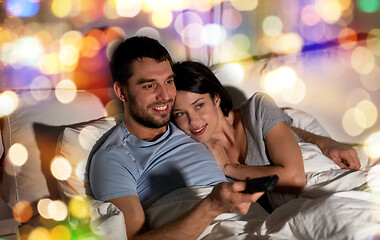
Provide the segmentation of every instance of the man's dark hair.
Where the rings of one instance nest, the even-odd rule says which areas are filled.
[[[212,99],[218,94],[221,100],[220,107],[224,115],[227,116],[229,112],[232,108],[232,101],[231,97],[227,91],[220,82],[214,74],[208,67],[203,64],[199,62],[189,61],[179,62],[173,65],[173,71],[175,74],[174,80],[177,91],[186,91],[195,93],[200,94],[204,94],[209,93]]]
[[[132,64],[134,60],[142,60],[142,58],[150,58],[154,59],[158,62],[161,62],[167,60],[169,61],[170,65],[172,65],[172,61],[171,57],[166,48],[161,45],[157,40],[148,37],[142,36],[136,36],[127,39],[123,42],[118,45],[114,51],[110,63],[110,69],[113,81],[114,82],[118,82],[125,86],[127,85],[128,80],[133,74]]]

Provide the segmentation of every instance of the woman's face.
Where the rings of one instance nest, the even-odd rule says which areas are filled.
[[[197,141],[204,143],[208,141],[217,128],[219,119],[218,112],[220,101],[219,97],[217,95],[213,100],[208,93],[204,94],[200,94],[184,91],[177,91],[176,99],[173,110],[173,116],[176,123],[178,127],[190,136]]]

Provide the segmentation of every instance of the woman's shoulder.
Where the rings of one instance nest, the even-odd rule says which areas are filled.
[[[246,103],[242,105],[247,107],[251,106],[252,107],[259,105],[266,104],[275,104],[275,102],[273,98],[269,95],[267,93],[261,92],[255,92],[246,102]]]

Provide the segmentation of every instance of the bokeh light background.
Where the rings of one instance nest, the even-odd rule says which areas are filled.
[[[84,0],[2,0],[0,15],[0,117],[9,114],[17,108],[18,100],[15,91],[28,90],[36,92],[36,100],[44,99],[43,95],[37,94],[39,89],[87,89],[100,97],[106,108],[114,103],[112,91],[106,91],[111,83],[108,68],[108,60],[114,46],[123,38],[135,35],[146,35],[158,39],[170,52],[174,60],[196,59],[212,67],[225,85],[237,86],[247,97],[256,91],[265,91],[272,95],[280,106],[297,107],[316,116],[334,138],[341,141],[362,144],[369,158],[377,160],[380,156],[380,126],[379,122],[380,84],[380,0],[307,0],[303,1],[285,0]],[[44,218],[64,222],[70,209],[77,209],[56,201],[42,199],[39,204],[39,213]],[[73,237],[75,233],[66,225],[52,225],[46,224],[46,228],[32,229],[28,231],[30,239],[53,239],[57,236]],[[11,149],[21,159],[16,164],[24,164],[22,154],[27,154],[25,147],[16,145]],[[63,103],[71,102],[75,94],[56,97]],[[86,200],[79,198],[72,201],[83,205]],[[28,203],[20,202],[18,207],[27,209]],[[77,218],[82,219],[87,217],[85,212]],[[18,216],[22,223],[27,216]],[[276,56],[280,56],[273,62],[268,62]]]

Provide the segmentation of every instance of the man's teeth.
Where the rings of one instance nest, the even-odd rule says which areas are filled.
[[[163,110],[167,109],[168,106],[166,104],[165,106],[159,107],[154,107],[154,109],[162,111]]]

